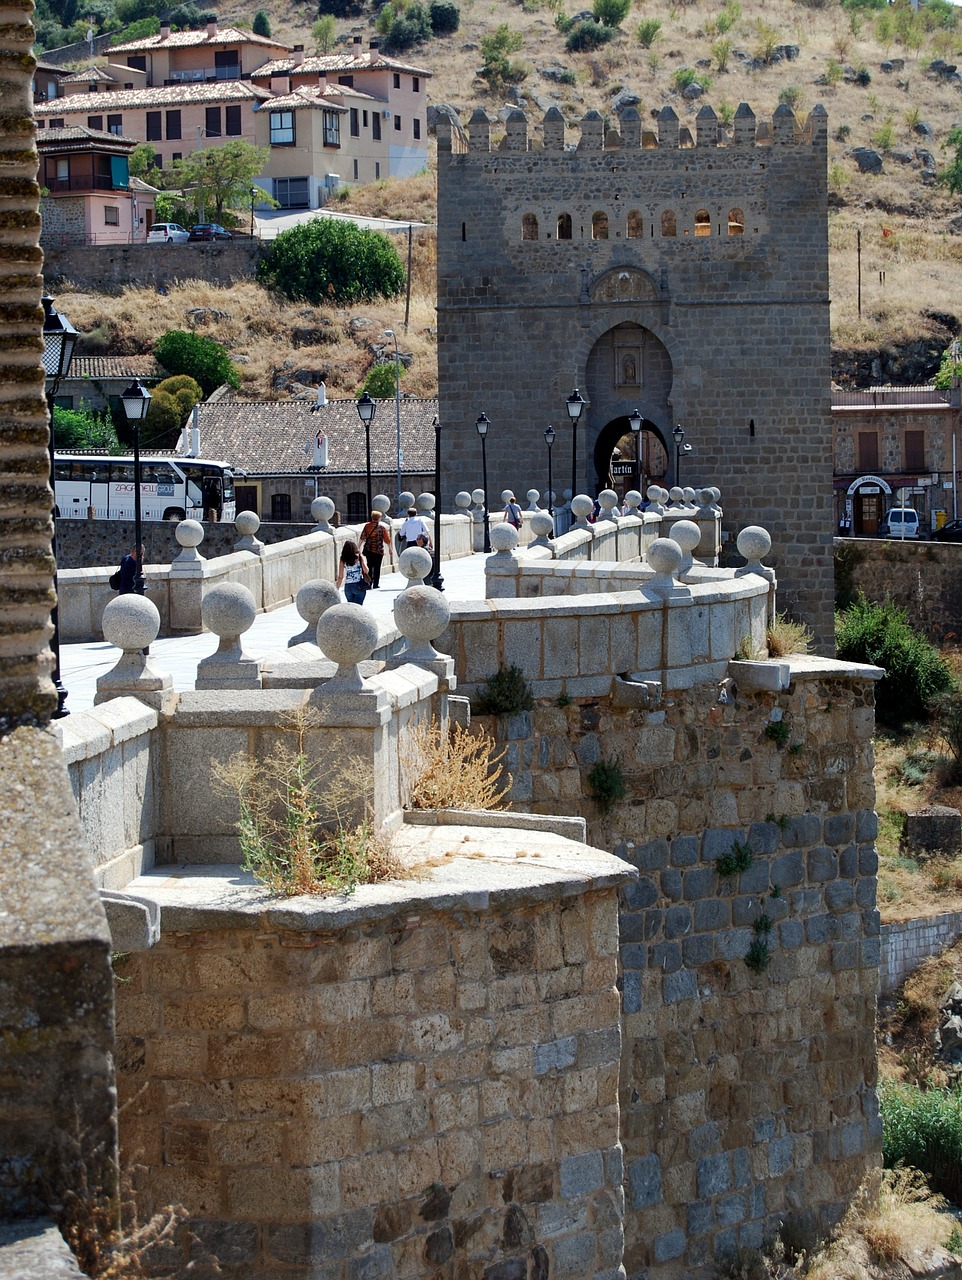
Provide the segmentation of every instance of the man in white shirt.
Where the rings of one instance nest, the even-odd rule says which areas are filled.
[[[430,532],[426,523],[423,518],[419,516],[416,508],[412,507],[408,509],[408,516],[399,528],[399,538],[404,550],[419,545],[431,550],[433,545]]]

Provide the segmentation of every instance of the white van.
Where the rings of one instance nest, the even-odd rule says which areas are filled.
[[[881,536],[900,539],[914,539],[918,537],[920,525],[918,513],[914,509],[906,507],[894,507],[889,510],[883,518],[879,531]]]

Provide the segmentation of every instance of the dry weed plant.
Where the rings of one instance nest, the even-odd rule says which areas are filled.
[[[500,767],[506,751],[498,751],[494,738],[485,731],[469,730],[455,723],[446,734],[437,719],[416,726],[410,731],[405,769],[411,790],[411,806],[418,809],[497,810],[506,808],[505,798],[511,786],[511,776]]]
[[[781,657],[793,654],[808,654],[815,639],[813,633],[805,624],[791,619],[784,613],[775,613],[767,632],[767,647],[769,657]]]
[[[353,891],[358,885],[402,877],[405,871],[387,839],[374,825],[370,801],[371,773],[368,763],[357,757],[320,763],[308,758],[306,738],[312,727],[309,715],[300,711],[283,723],[296,740],[296,748],[281,743],[263,760],[239,752],[225,764],[214,762],[215,784],[221,792],[236,796],[239,806],[238,830],[244,867],[272,892],[283,896],[316,895]]]

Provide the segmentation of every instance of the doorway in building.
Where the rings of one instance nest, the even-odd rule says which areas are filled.
[[[620,504],[626,492],[637,487],[643,496],[651,484],[664,484],[668,473],[669,457],[665,443],[656,425],[648,419],[643,419],[639,433],[632,432],[627,414],[611,420],[600,432],[594,449],[594,465],[596,476],[595,494],[606,488],[611,488],[618,492]],[[640,483],[638,467],[640,461]]]
[[[891,496],[891,489],[887,482],[878,476],[863,476],[854,481],[849,487],[846,495],[851,503],[853,532],[854,536],[877,536],[880,522],[884,512],[884,505],[883,495]]]

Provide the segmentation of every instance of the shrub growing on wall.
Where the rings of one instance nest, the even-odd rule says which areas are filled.
[[[235,388],[239,387],[239,374],[226,351],[213,340],[187,331],[171,330],[161,336],[154,349],[157,361],[173,374],[187,374],[199,384],[205,395],[209,395],[218,387],[226,383]]]
[[[405,277],[401,260],[390,241],[381,233],[359,228],[354,223],[316,218],[309,223],[284,231],[274,240],[269,257],[262,262],[258,272],[260,281],[295,301],[349,303],[397,296],[403,288]]]

